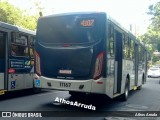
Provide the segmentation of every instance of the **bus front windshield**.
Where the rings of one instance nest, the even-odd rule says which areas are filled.
[[[77,44],[90,43],[94,42],[98,40],[98,36],[97,34],[98,32],[96,22],[97,22],[95,17],[87,17],[76,15],[70,15],[66,16],[59,16],[44,18],[40,18],[39,20],[37,32],[37,39],[40,43],[45,44],[62,44],[66,43],[73,44]]]

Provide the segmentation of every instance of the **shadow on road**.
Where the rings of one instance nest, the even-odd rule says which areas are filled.
[[[79,103],[87,105],[95,106],[97,112],[98,111],[116,111],[118,107],[119,108],[128,104],[128,102],[127,101],[123,102],[119,99],[121,98],[111,99],[104,95],[99,95],[91,94],[82,96],[74,97],[73,97],[68,94],[68,97],[62,98],[64,97],[58,97],[60,100],[60,98],[65,100],[71,102],[75,103],[76,101],[79,105]],[[48,103],[42,104],[41,108],[45,108],[45,110],[52,111],[65,111],[63,110],[72,111],[92,111],[92,109],[90,109],[79,106],[72,105],[60,102],[55,102],[56,96],[52,103]],[[138,92],[138,90],[136,91],[130,91],[129,98],[133,96],[136,92]]]
[[[7,92],[3,95],[0,95],[0,101],[6,100],[9,99],[18,98],[27,96],[31,96],[31,95],[45,93],[50,91],[44,90],[39,91],[41,92],[36,93],[32,90],[34,89],[28,89],[26,90],[20,90]]]

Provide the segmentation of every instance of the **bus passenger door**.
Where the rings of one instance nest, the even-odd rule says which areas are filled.
[[[111,24],[109,24],[108,29],[108,47],[107,60],[108,58],[107,65],[107,74],[108,82],[109,86],[108,86],[106,91],[111,91],[106,94],[110,95],[112,98],[114,94],[119,93],[120,93],[121,88],[122,72],[122,33],[121,33],[114,29],[114,26]]]
[[[5,75],[5,43],[6,39],[5,41],[6,37],[6,34],[5,33],[0,31],[0,90],[3,89],[5,89],[5,85],[4,87],[5,81],[4,82],[5,76],[4,78]]]
[[[138,71],[139,57],[138,46],[139,45],[135,44],[135,86],[139,85],[138,84]]]
[[[114,93],[120,93],[121,92],[121,88],[122,74],[122,33],[118,32],[120,31],[115,30],[115,73],[114,88]]]

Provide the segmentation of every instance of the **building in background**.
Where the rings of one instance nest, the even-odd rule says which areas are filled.
[[[136,37],[140,36],[140,30],[139,25],[135,24],[130,24],[130,30]]]

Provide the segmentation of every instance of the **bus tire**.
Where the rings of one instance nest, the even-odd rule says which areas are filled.
[[[145,84],[145,79],[144,74],[143,72],[142,80],[142,84]]]
[[[129,94],[129,80],[128,77],[126,81],[124,93],[122,94],[121,99],[123,101],[127,101]]]

